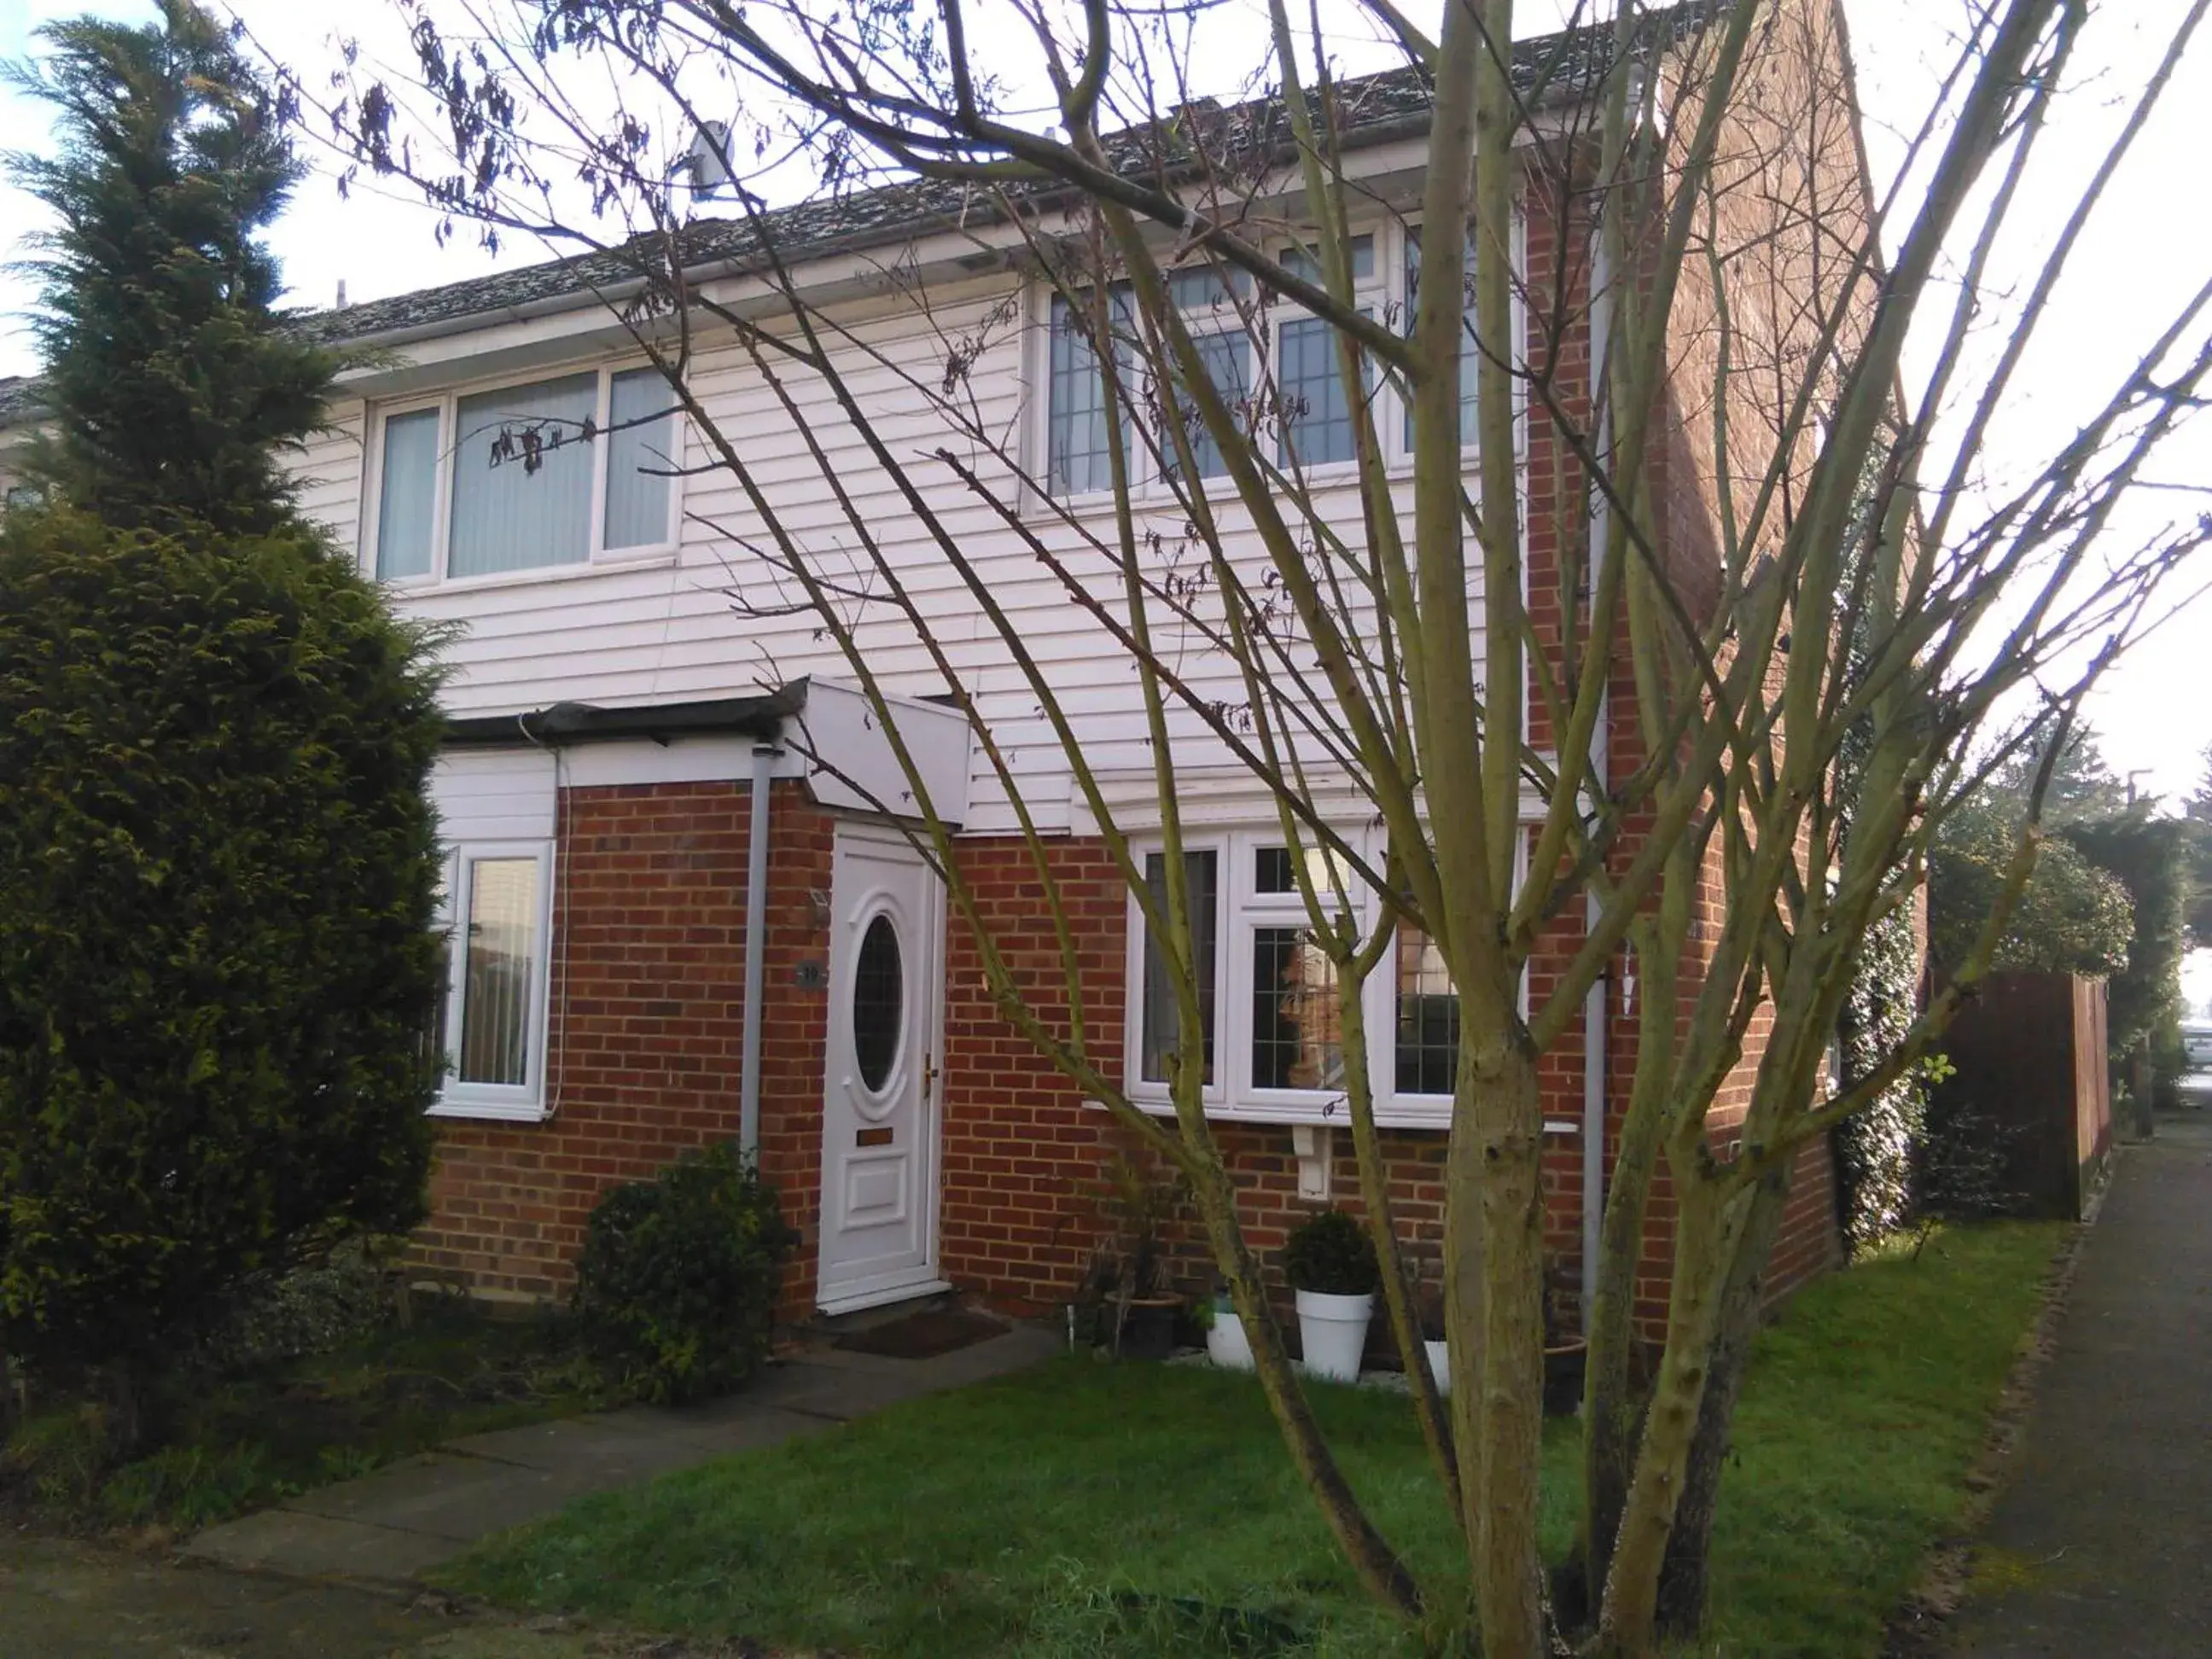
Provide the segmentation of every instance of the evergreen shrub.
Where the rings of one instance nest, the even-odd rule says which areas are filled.
[[[403,1231],[422,1217],[439,1060],[425,1039],[442,985],[441,946],[432,931],[440,863],[425,781],[442,728],[423,634],[392,618],[374,586],[304,527],[255,537],[119,530],[58,507],[10,513],[0,525],[0,1348],[37,1366],[108,1366],[172,1357],[211,1328],[246,1286],[359,1233]]]
[[[1347,1212],[1330,1207],[1308,1218],[1291,1231],[1285,1249],[1285,1273],[1293,1289],[1327,1294],[1356,1296],[1374,1292],[1381,1279],[1373,1243],[1365,1227]]]
[[[610,1188],[592,1212],[580,1261],[573,1309],[585,1346],[615,1381],[657,1402],[674,1403],[726,1391],[749,1379],[766,1359],[783,1267],[799,1237],[783,1220],[775,1191],[732,1144],[724,1143],[681,1158],[651,1181]]]

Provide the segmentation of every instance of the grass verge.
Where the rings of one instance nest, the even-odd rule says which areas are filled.
[[[1412,1655],[1424,1644],[1364,1601],[1291,1471],[1255,1386],[1237,1376],[1077,1359],[897,1408],[826,1435],[726,1460],[577,1504],[550,1522],[490,1540],[447,1571],[449,1584],[506,1603],[711,1638],[741,1635],[795,1649],[902,1656]],[[1698,1651],[1715,1656],[1869,1656],[1928,1547],[1958,1511],[1965,1475],[2062,1228],[1997,1224],[1940,1233],[1916,1261],[1900,1251],[1808,1288],[1762,1338],[1745,1390],[1715,1544],[1711,1627]],[[1455,1582],[1456,1550],[1406,1401],[1382,1393],[1319,1388],[1315,1409],[1372,1516],[1431,1587]],[[1547,1439],[1546,1542],[1557,1553],[1571,1530],[1576,1435],[1569,1422]]]
[[[155,1445],[126,1462],[113,1459],[106,1412],[98,1404],[64,1400],[40,1407],[16,1426],[0,1451],[0,1511],[44,1527],[194,1529],[334,1480],[349,1479],[451,1438],[584,1410],[606,1402],[593,1373],[578,1357],[564,1325],[549,1320],[499,1321],[463,1306],[440,1304],[417,1316],[410,1328],[387,1327],[362,1334],[331,1352],[213,1374],[199,1370],[163,1380],[150,1401]]]

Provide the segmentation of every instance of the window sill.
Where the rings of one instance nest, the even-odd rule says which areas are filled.
[[[1349,1125],[1349,1114],[1339,1103],[1322,1102],[1309,1105],[1295,1103],[1209,1103],[1206,1115],[1208,1121],[1281,1125]],[[1377,1127],[1444,1132],[1449,1128],[1450,1102],[1437,1098],[1415,1104],[1384,1104],[1376,1109]],[[1580,1135],[1582,1125],[1569,1119],[1545,1119],[1541,1132],[1546,1138]],[[1139,1099],[1132,1103],[1151,1117],[1173,1118],[1173,1107],[1166,1101]],[[1087,1096],[1082,1103],[1086,1109],[1105,1111],[1104,1103]]]
[[[1090,491],[1067,497],[1033,495],[1028,516],[1032,521],[1063,516],[1082,522],[1109,515],[1117,503],[1112,489]],[[1305,468],[1309,488],[1316,493],[1358,487],[1359,470],[1353,461],[1315,464]],[[1147,485],[1131,493],[1131,507],[1139,513],[1158,509],[1181,510],[1182,504],[1172,491]],[[1410,481],[1414,470],[1412,456],[1400,453],[1385,460],[1384,477],[1394,484]],[[1462,447],[1462,474],[1473,475],[1480,470],[1480,447],[1471,441]],[[1209,490],[1209,499],[1217,507],[1237,500],[1235,489],[1224,475],[1218,475],[1225,491]],[[1516,459],[1525,463],[1525,444],[1516,442]]]
[[[510,1104],[489,1103],[440,1101],[426,1109],[426,1115],[439,1120],[532,1124],[546,1121],[551,1115],[541,1103]]]
[[[1349,1125],[1349,1114],[1340,1099],[1324,1099],[1310,1103],[1281,1102],[1208,1103],[1206,1116],[1212,1122],[1241,1122],[1267,1125]],[[1441,1132],[1449,1128],[1450,1104],[1446,1101],[1413,1104],[1386,1103],[1376,1108],[1376,1123],[1382,1128],[1413,1129]],[[1172,1119],[1174,1107],[1166,1101],[1139,1098],[1132,1103],[1150,1116]],[[1083,1103],[1087,1109],[1105,1111],[1103,1103],[1089,1097]]]
[[[380,585],[393,596],[431,598],[577,580],[630,571],[662,569],[674,566],[680,560],[681,548],[671,547],[617,556],[605,556],[580,562],[531,568],[436,581],[416,580],[384,580]]]

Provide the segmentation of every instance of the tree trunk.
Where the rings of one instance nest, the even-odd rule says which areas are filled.
[[[1537,1525],[1542,1416],[1542,1316],[1540,1184],[1540,1126],[1534,1057],[1517,1041],[1462,1044],[1460,1089],[1449,1152],[1447,1219],[1447,1314],[1455,1366],[1454,1424],[1462,1485],[1474,1525],[1473,1575],[1483,1652],[1488,1659],[1535,1659],[1546,1650]]]
[[[1711,1532],[1729,1443],[1733,1415],[1764,1308],[1767,1266],[1787,1202],[1790,1175],[1786,1168],[1759,1184],[1753,1195],[1721,1312],[1703,1404],[1661,1573],[1656,1619],[1661,1635],[1668,1639],[1693,1638],[1702,1625],[1707,1592]]]
[[[1583,1510],[1576,1551],[1554,1592],[1561,1618],[1581,1628],[1595,1622],[1633,1469],[1644,1407],[1644,1391],[1636,1375],[1635,1281],[1643,1251],[1646,1201],[1658,1160],[1664,1116],[1668,1035],[1661,1025],[1674,1018],[1674,981],[1669,968],[1650,972],[1639,1015],[1638,1084],[1624,1122],[1604,1214],[1586,1369],[1583,1416]]]
[[[1602,1659],[1650,1659],[1657,1653],[1656,1616],[1660,1577],[1701,1412],[1711,1357],[1747,1202],[1741,1195],[1726,1199],[1700,1178],[1680,1179],[1668,1340],[1645,1422],[1601,1602],[1595,1651]]]

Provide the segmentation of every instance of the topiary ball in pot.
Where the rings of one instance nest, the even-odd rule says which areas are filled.
[[[1372,1240],[1363,1224],[1348,1212],[1331,1208],[1311,1216],[1291,1232],[1285,1250],[1285,1272],[1296,1293],[1304,1364],[1310,1373],[1337,1381],[1357,1380],[1380,1274]]]
[[[1364,1224],[1346,1211],[1331,1208],[1314,1213],[1291,1231],[1285,1248],[1285,1273],[1293,1289],[1333,1295],[1355,1296],[1373,1293],[1379,1282],[1379,1269],[1372,1240]]]
[[[750,1378],[766,1359],[783,1264],[799,1240],[782,1218],[775,1194],[751,1161],[725,1142],[703,1152],[688,1153],[651,1181],[611,1188],[594,1209],[580,1261],[573,1310],[586,1350],[616,1379],[657,1403],[678,1403],[726,1391]]]

